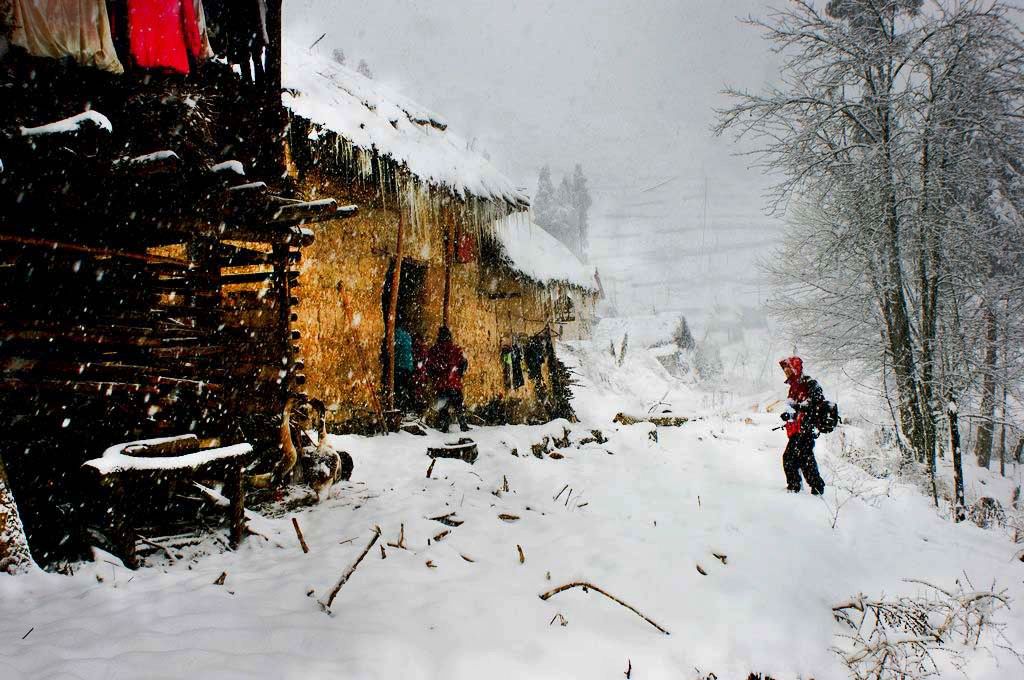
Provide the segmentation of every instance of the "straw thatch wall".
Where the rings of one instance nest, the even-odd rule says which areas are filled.
[[[403,261],[424,268],[423,286],[419,294],[417,321],[410,329],[432,342],[441,323],[445,282],[445,236],[450,224],[471,234],[483,227],[477,223],[478,210],[471,211],[445,192],[425,190],[414,184],[404,191],[390,195],[313,171],[305,171],[298,182],[306,196],[329,195],[360,205],[358,217],[316,225],[316,242],[304,251],[298,290],[298,320],[308,393],[336,407],[335,420],[356,427],[371,427],[380,400],[382,377],[380,352],[385,330],[382,296],[396,248],[400,196],[404,212]],[[542,333],[553,321],[554,306],[550,289],[518,278],[505,268],[481,263],[478,252],[470,263],[453,263],[449,325],[470,362],[464,385],[467,407],[479,409],[500,399],[515,402],[510,417],[519,420],[540,416],[534,385],[530,382],[516,390],[507,389],[500,350],[515,338]]]

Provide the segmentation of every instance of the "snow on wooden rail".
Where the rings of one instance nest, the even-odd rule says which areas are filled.
[[[121,472],[142,471],[174,471],[193,470],[214,462],[244,457],[253,452],[253,447],[246,443],[194,452],[176,456],[160,457],[131,455],[131,452],[144,452],[146,446],[196,437],[192,434],[184,437],[144,440],[122,444],[109,448],[101,457],[87,461],[84,465],[96,469],[102,476]]]
[[[113,129],[110,120],[102,114],[93,110],[89,110],[82,113],[56,122],[34,127],[20,127],[20,134],[24,137],[37,137],[51,135],[73,134],[89,128],[95,128],[111,133]]]

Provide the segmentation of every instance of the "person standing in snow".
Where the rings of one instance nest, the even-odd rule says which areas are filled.
[[[446,433],[451,423],[453,412],[458,421],[463,432],[469,431],[464,408],[463,377],[468,367],[468,363],[461,348],[454,343],[450,329],[446,326],[441,326],[439,330],[437,340],[430,350],[427,359],[427,372],[431,379],[435,390],[435,397],[439,403],[439,429]]]
[[[825,401],[822,389],[816,381],[803,373],[803,363],[800,357],[794,356],[779,361],[780,365],[786,376],[786,382],[789,386],[788,399],[789,410],[781,414],[788,439],[788,443],[783,456],[783,467],[787,483],[787,490],[798,494],[802,489],[801,472],[813,495],[821,495],[824,491],[825,483],[819,472],[814,453],[815,440],[817,436],[813,421],[813,417],[816,408]]]
[[[415,367],[412,336],[403,325],[398,325],[395,330],[394,346],[395,358],[395,395],[396,407],[407,412],[411,405],[412,381],[413,372]]]

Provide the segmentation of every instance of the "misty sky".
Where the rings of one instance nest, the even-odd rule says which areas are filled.
[[[591,256],[620,304],[649,309],[687,309],[740,299],[751,304],[765,296],[752,265],[758,256],[768,255],[780,227],[761,213],[764,178],[735,154],[730,140],[712,138],[713,108],[727,103],[720,93],[726,84],[757,88],[775,75],[775,62],[756,31],[739,23],[737,16],[764,13],[770,2],[751,0],[578,0],[573,2],[488,0],[338,2],[334,0],[287,0],[285,35],[311,43],[327,32],[317,49],[328,55],[334,47],[343,47],[352,65],[365,58],[379,79],[442,115],[458,133],[489,153],[496,166],[533,193],[538,168],[547,162],[557,176],[582,162],[595,194]]]

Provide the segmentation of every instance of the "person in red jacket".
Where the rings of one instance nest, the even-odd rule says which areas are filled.
[[[184,74],[190,73],[190,60],[196,60],[202,57],[205,51],[203,37],[200,31],[194,0],[127,0],[127,12],[128,36],[131,55],[136,66],[142,69],[173,72]]]
[[[458,421],[463,432],[469,431],[465,415],[463,388],[463,377],[468,367],[468,363],[461,348],[454,343],[450,329],[445,325],[439,329],[437,340],[429,351],[426,365],[427,373],[433,384],[436,398],[439,404],[439,429],[446,433],[451,423],[453,412]]]
[[[786,376],[786,382],[789,386],[788,399],[789,410],[782,414],[788,441],[783,457],[783,467],[786,478],[788,491],[798,493],[802,489],[801,472],[813,495],[821,495],[824,491],[825,483],[819,472],[814,453],[815,440],[817,435],[812,422],[812,418],[815,408],[825,400],[819,383],[803,373],[803,363],[801,357],[793,356],[779,362]]]

